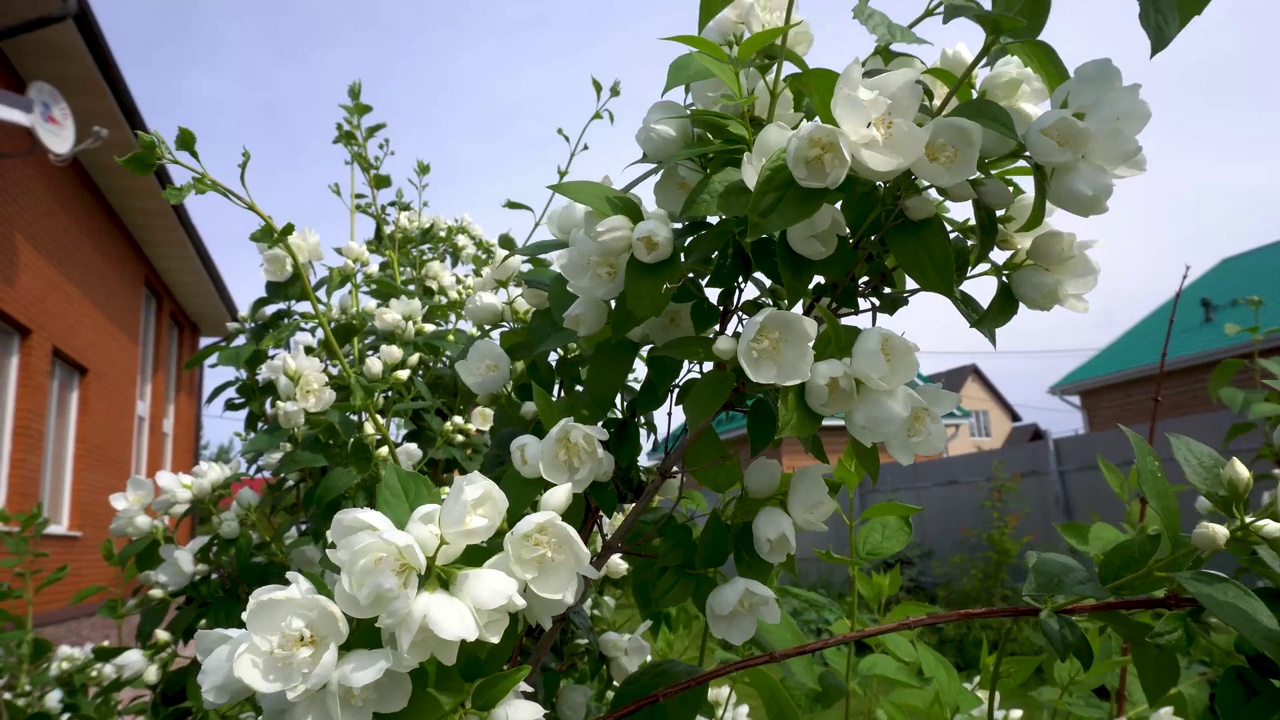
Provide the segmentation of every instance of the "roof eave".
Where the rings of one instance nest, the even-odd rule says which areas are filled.
[[[1260,350],[1265,350],[1280,347],[1280,335],[1260,342],[1250,340],[1215,349],[1192,354],[1168,360],[1164,363],[1166,372],[1195,366],[1242,355],[1252,351],[1255,347]],[[1077,395],[1083,392],[1153,375],[1159,371],[1159,363],[1152,363],[1122,371],[1094,377],[1063,385],[1056,385],[1050,388],[1049,393],[1058,397]]]

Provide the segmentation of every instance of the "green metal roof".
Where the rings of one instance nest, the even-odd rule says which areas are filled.
[[[1262,328],[1280,326],[1280,240],[1221,260],[1184,288],[1170,339],[1167,364],[1215,353],[1228,353],[1236,347],[1246,348],[1250,341],[1247,335],[1230,336],[1223,329],[1228,322],[1247,327],[1254,325],[1253,308],[1239,302],[1240,298],[1256,296],[1264,300],[1260,320]],[[1051,391],[1064,394],[1121,380],[1130,372],[1140,377],[1142,369],[1158,367],[1173,301],[1171,295],[1168,300],[1106,347],[1053,385]]]
[[[711,425],[721,437],[734,433],[745,431],[747,424],[747,414],[738,410],[719,414],[713,420]],[[686,427],[682,421],[670,436],[656,441],[652,447],[650,453],[664,452],[668,449],[667,445],[672,438],[679,438],[685,433]],[[944,420],[961,420],[969,418],[971,414],[962,407],[958,407],[953,411],[944,416]],[[918,374],[912,387],[929,383],[928,378],[922,374]],[[836,415],[837,419],[843,415]]]

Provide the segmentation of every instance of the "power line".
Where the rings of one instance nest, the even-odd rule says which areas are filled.
[[[1078,354],[1098,352],[1101,348],[1091,348],[1069,349],[1061,349],[1004,350],[919,350],[917,354],[942,355],[968,355],[981,354],[1004,355],[1029,355]]]

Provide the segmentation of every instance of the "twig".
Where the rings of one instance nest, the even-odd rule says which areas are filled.
[[[1152,401],[1152,407],[1147,436],[1147,445],[1154,445],[1156,430],[1162,398],[1162,388],[1168,351],[1180,298],[1189,275],[1190,265],[1185,265],[1183,274],[1173,299],[1155,380]],[[1129,664],[1120,667],[1120,674],[1118,679],[1115,718],[1123,717],[1125,713]],[[1145,495],[1141,495],[1139,501],[1139,524],[1145,522],[1148,506],[1148,501]],[[1122,644],[1120,657],[1127,657],[1129,653],[1128,642]]]
[[[685,691],[747,669],[773,664],[815,653],[841,645],[870,638],[924,627],[983,619],[1032,617],[1040,614],[1042,608],[1032,605],[961,610],[917,617],[822,639],[794,647],[764,653],[726,664],[688,679],[658,690],[600,718],[599,720],[619,720]],[[1058,613],[1070,615],[1084,615],[1106,612],[1148,610],[1157,609],[1172,610],[1199,607],[1199,603],[1190,597],[1166,596],[1158,598],[1139,598],[1077,604],[1058,609]]]

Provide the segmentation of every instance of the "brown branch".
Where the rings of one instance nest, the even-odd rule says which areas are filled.
[[[961,610],[917,617],[822,639],[794,647],[768,652],[723,665],[688,679],[656,691],[600,718],[599,720],[619,720],[689,689],[703,685],[743,670],[776,663],[830,649],[844,644],[879,636],[931,626],[972,620],[1031,617],[1039,615],[1044,608],[1031,605]],[[1057,610],[1059,614],[1080,615],[1108,612],[1162,609],[1171,610],[1199,607],[1199,603],[1190,597],[1166,596],[1158,598],[1139,598],[1077,604]]]
[[[1147,444],[1153,446],[1162,398],[1162,388],[1168,352],[1179,302],[1190,271],[1190,265],[1185,265],[1183,274],[1173,299],[1153,389],[1152,407],[1147,436]],[[1119,718],[1124,716],[1125,712],[1129,665],[1121,666],[1117,688],[1116,711],[1114,717]],[[1140,496],[1139,524],[1145,522],[1148,506],[1148,501],[1145,494]],[[1128,643],[1123,643],[1121,649],[1121,657],[1127,657],[1129,653]]]

